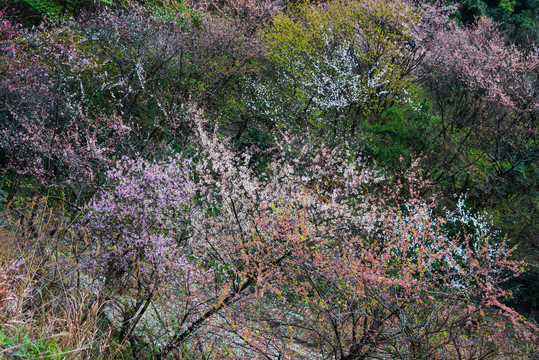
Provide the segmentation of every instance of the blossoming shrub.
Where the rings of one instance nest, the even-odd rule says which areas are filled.
[[[158,278],[169,276],[176,266],[176,258],[185,238],[185,214],[188,210],[195,188],[189,167],[189,162],[178,157],[172,157],[163,162],[151,162],[140,158],[134,159],[124,158],[118,161],[115,167],[107,172],[107,184],[91,202],[88,207],[88,214],[85,219],[87,228],[91,230],[89,236],[99,242],[100,252],[90,265],[106,277],[113,277],[116,282],[119,274],[129,274],[133,267],[138,267],[137,271]]]
[[[185,245],[188,238],[188,219],[196,187],[193,181],[190,162],[179,155],[160,161],[150,161],[140,158],[122,158],[107,173],[107,183],[89,204],[80,229],[85,231],[92,255],[84,257],[84,266],[105,296],[114,303],[115,311],[119,311],[119,337],[121,341],[129,338],[151,302],[161,304],[160,311],[155,311],[144,319],[150,337],[168,331],[169,321],[174,322],[183,317],[178,315],[181,306],[186,315],[198,307],[203,299],[199,289],[212,279],[211,270],[201,270]]]
[[[218,357],[229,356],[231,347],[235,349],[236,358],[256,357],[361,359],[373,354],[388,358],[402,358],[412,354],[416,358],[456,357],[460,354],[480,354],[485,357],[507,351],[513,358],[526,355],[511,346],[521,341],[532,344],[537,329],[502,302],[508,296],[499,286],[507,278],[521,272],[523,264],[509,259],[511,252],[500,239],[496,239],[483,222],[461,209],[451,214],[441,213],[436,199],[422,196],[429,184],[422,180],[416,164],[398,185],[387,184],[380,172],[372,170],[344,147],[332,149],[305,139],[301,141],[284,136],[275,148],[236,155],[217,134],[209,134],[199,122],[198,134],[202,152],[197,167],[201,188],[198,216],[192,217],[193,233],[190,244],[197,257],[205,257],[215,270],[217,289],[209,309],[186,327],[177,330],[161,350],[161,359],[196,336],[214,347],[204,349]],[[474,231],[455,235],[450,230],[467,223]],[[262,174],[255,170],[262,158],[265,165]],[[507,336],[490,337],[490,331],[504,332]]]

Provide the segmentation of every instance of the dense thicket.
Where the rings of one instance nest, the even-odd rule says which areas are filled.
[[[538,270],[537,264],[539,63],[532,3],[464,4],[456,8],[402,0],[335,0],[327,2],[288,2],[261,0],[117,2],[95,1],[24,0],[7,2],[0,10],[0,355],[8,357],[64,358],[295,359],[524,359],[535,355]]]

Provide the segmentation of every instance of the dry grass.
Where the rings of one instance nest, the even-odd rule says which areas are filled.
[[[31,204],[23,205],[10,204],[0,211],[0,358],[93,359],[108,358],[113,344],[112,329],[100,314],[101,299],[82,286],[79,276],[74,242],[69,230],[69,223],[60,211],[48,205],[46,199],[36,199]]]

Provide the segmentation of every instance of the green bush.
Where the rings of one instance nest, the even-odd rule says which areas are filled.
[[[364,147],[367,154],[382,165],[391,168],[397,167],[400,162],[401,156],[408,163],[430,149],[430,144],[427,131],[433,123],[434,119],[430,109],[430,105],[427,101],[423,101],[417,106],[409,105],[404,107],[402,106],[394,106],[384,111],[377,122],[371,122],[364,120],[361,125],[363,133]]]

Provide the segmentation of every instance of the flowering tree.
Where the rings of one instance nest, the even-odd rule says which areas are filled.
[[[446,149],[450,153],[437,151],[446,155],[439,160],[438,169],[444,169],[441,176],[451,177],[463,167],[489,168],[498,177],[503,177],[536,161],[537,116],[538,106],[537,79],[539,64],[536,52],[524,53],[513,45],[507,45],[508,41],[496,28],[496,24],[488,19],[479,19],[475,26],[461,28],[448,20],[446,15],[431,18],[430,28],[426,28],[422,40],[425,51],[425,57],[419,75],[440,114],[440,124],[437,135],[438,149]],[[464,165],[458,162],[464,158]]]
[[[187,111],[183,104],[192,99],[206,105],[208,114],[228,107],[236,97],[235,81],[249,66],[249,61],[263,50],[254,37],[254,30],[271,12],[272,7],[265,3],[259,5],[230,3],[219,16],[203,8],[189,8],[171,18],[155,14],[136,6],[121,10],[107,10],[90,19],[81,18],[57,24],[46,23],[31,30],[24,30],[2,17],[0,45],[0,101],[2,121],[0,127],[3,170],[22,175],[31,175],[47,181],[68,185],[83,204],[87,194],[95,190],[100,172],[114,160],[124,155],[167,153],[172,148],[185,141],[190,130],[184,118]]]
[[[301,5],[289,12],[277,15],[262,36],[270,51],[270,56],[280,67],[277,76],[279,83],[276,88],[283,87],[292,97],[291,105],[297,112],[289,116],[298,117],[297,113],[316,127],[339,128],[345,133],[354,133],[361,117],[375,115],[393,103],[404,98],[410,84],[409,72],[417,65],[418,58],[413,46],[414,24],[420,14],[417,8],[408,3],[400,1],[381,2],[377,1],[334,1],[319,6]],[[270,90],[268,86],[258,85],[253,89],[265,97]],[[264,108],[280,110],[279,106],[270,105]],[[330,117],[329,124],[325,123],[324,116]]]
[[[203,308],[202,301],[206,299],[200,289],[207,289],[212,277],[211,269],[204,270],[198,266],[187,245],[189,234],[188,218],[195,190],[189,162],[178,155],[162,161],[152,162],[139,158],[133,159],[123,158],[107,172],[105,185],[89,204],[80,226],[91,251],[83,259],[84,268],[97,282],[98,289],[111,301],[120,321],[118,335],[120,342],[131,338],[138,323],[142,322],[154,329],[147,333],[154,338],[160,336],[172,325],[181,326],[181,317],[184,322]],[[152,302],[160,305],[161,311],[142,318],[149,309]],[[180,318],[170,320],[171,314]],[[175,299],[170,305],[170,297]]]
[[[0,89],[1,123],[0,127],[3,170],[36,177],[40,179],[60,178],[70,185],[77,194],[97,178],[97,170],[108,164],[114,143],[122,139],[127,131],[115,115],[103,116],[89,113],[84,105],[90,95],[84,91],[85,78],[98,68],[96,57],[83,51],[87,40],[67,26],[48,29],[43,26],[34,31],[26,31],[3,18],[0,45]]]
[[[383,177],[357,160],[347,151],[293,141],[286,137],[274,150],[256,151],[239,156],[230,151],[217,134],[208,134],[204,129],[204,122],[198,122],[198,134],[202,150],[196,173],[200,175],[201,204],[192,220],[193,230],[189,243],[195,257],[205,258],[215,272],[217,288],[208,302],[208,308],[185,327],[178,328],[161,349],[160,358],[195,338],[215,356],[245,358],[319,358],[360,359],[369,355],[396,358],[434,358],[480,354],[485,357],[508,349],[509,341],[499,337],[494,344],[485,345],[486,336],[482,329],[503,329],[511,323],[510,337],[532,342],[535,328],[502,303],[506,295],[498,286],[508,277],[521,272],[522,264],[507,259],[511,252],[483,223],[462,209],[450,214],[438,215],[436,200],[421,198],[421,191],[427,185],[421,180],[417,169],[412,169],[403,183],[395,188],[384,189]],[[452,235],[452,223],[465,222],[473,231],[466,234]],[[253,169],[263,160],[264,172],[259,174]],[[488,316],[494,311],[498,313],[497,317]]]
[[[249,33],[254,20],[243,17],[239,19],[226,17],[231,10],[220,16],[209,14],[204,8],[192,8],[187,8],[174,19],[151,16],[144,9],[134,8],[126,13],[103,13],[99,20],[93,19],[80,25],[97,47],[99,56],[108,64],[105,69],[107,78],[101,89],[106,95],[123,113],[140,118],[141,126],[149,126],[148,132],[152,133],[156,125],[161,131],[170,132],[181,125],[181,120],[175,117],[179,113],[178,106],[187,101],[196,101],[207,106],[209,111],[236,75],[242,72],[250,60],[259,53],[261,49]],[[146,120],[139,107],[143,98],[151,107],[152,113],[146,114],[151,118]]]

